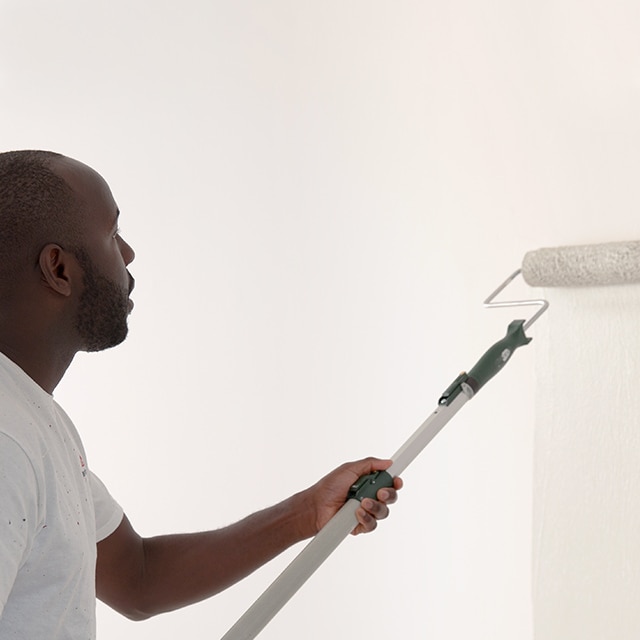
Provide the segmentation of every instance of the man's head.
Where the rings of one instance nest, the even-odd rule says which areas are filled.
[[[15,151],[0,154],[0,293],[3,297],[13,289],[26,270],[36,264],[40,249],[51,241],[63,246],[76,246],[79,242],[79,204],[66,181],[52,170],[52,165],[63,157],[59,154],[42,151]]]
[[[83,164],[55,153],[40,151],[0,152],[0,304],[8,305],[27,296],[42,303],[67,330],[75,335],[78,350],[96,351],[111,347],[123,341],[127,333],[127,317],[131,307],[129,295],[133,287],[133,279],[125,268],[134,258],[133,250],[119,235],[117,223],[119,211],[107,184],[95,171]]]

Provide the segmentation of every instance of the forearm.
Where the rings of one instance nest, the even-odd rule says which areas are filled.
[[[208,598],[240,580],[293,544],[316,534],[343,505],[349,488],[362,475],[387,468],[391,462],[368,457],[359,461],[342,465],[308,489],[272,507],[256,513],[233,525],[210,532],[161,536],[144,539],[137,534],[126,517],[112,534],[98,543],[98,556],[96,570],[97,597],[131,619],[142,619]],[[356,512],[357,524],[352,533],[372,532],[378,520],[387,517],[389,504],[395,501],[402,480],[395,478],[394,487],[382,488],[378,493],[377,500],[364,499]]]
[[[139,612],[141,618],[172,610],[207,598],[223,590],[245,577],[293,544],[314,534],[308,515],[309,508],[307,492],[295,495],[279,504],[254,514],[237,523],[218,530],[199,533],[169,535],[143,539],[144,565],[141,580]]]

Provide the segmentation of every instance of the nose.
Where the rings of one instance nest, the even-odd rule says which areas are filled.
[[[118,236],[121,254],[123,257],[125,265],[129,265],[135,258],[135,253],[132,247],[120,236]]]

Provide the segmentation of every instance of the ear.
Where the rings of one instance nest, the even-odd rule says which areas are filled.
[[[57,244],[47,244],[41,251],[39,257],[39,265],[41,273],[41,277],[44,284],[53,291],[67,297],[71,296],[72,288],[72,256]]]

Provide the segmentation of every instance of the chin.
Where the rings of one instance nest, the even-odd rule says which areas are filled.
[[[111,349],[123,343],[126,339],[128,335],[128,327],[125,325],[124,329],[117,333],[115,332],[108,336],[104,335],[99,336],[95,335],[83,341],[84,346],[81,350],[85,352],[93,353]]]

